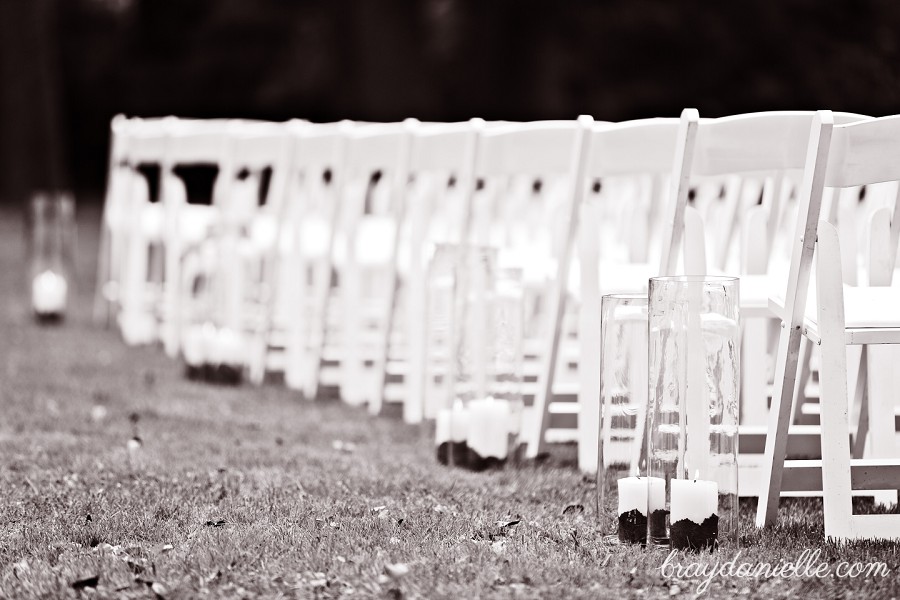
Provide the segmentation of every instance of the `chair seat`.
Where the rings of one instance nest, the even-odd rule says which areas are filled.
[[[900,287],[857,287],[844,284],[844,310],[848,344],[875,344],[900,343]],[[808,296],[804,324],[804,334],[815,342],[819,342],[815,286],[811,284]],[[784,295],[776,295],[769,298],[769,308],[778,317],[785,321]]]

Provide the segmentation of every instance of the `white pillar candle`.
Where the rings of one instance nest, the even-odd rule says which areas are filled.
[[[201,336],[203,348],[203,356],[205,361],[209,364],[218,364],[221,362],[218,342],[218,330],[213,323],[207,322],[202,325]]]
[[[182,352],[185,362],[191,367],[198,367],[202,365],[206,359],[205,354],[205,350],[204,329],[202,325],[194,324],[186,330],[182,345]]]
[[[441,409],[436,416],[435,445],[439,446],[444,443],[451,441],[451,427],[453,412],[451,409]]]
[[[45,270],[36,276],[32,283],[32,302],[34,311],[40,315],[59,314],[65,311],[67,295],[67,284],[65,278],[49,270]]]
[[[649,485],[648,478],[640,477],[624,477],[617,480],[618,494],[618,514],[621,515],[633,511],[637,511],[646,517],[648,512],[648,495]]]
[[[489,397],[483,400],[475,400],[469,403],[468,409],[469,427],[467,441],[469,448],[475,452],[482,458],[489,458],[506,459],[508,452],[508,440],[510,413],[509,402],[506,400]]]
[[[449,440],[455,443],[462,443],[467,441],[469,432],[469,411],[465,406],[458,402],[453,407],[450,411],[450,421]]]
[[[245,363],[245,353],[242,336],[236,331],[227,327],[219,328],[217,340],[220,364],[231,366],[243,366]]]
[[[674,524],[685,519],[699,525],[712,515],[717,515],[718,509],[718,486],[716,482],[712,481],[685,479],[672,479],[671,484],[670,523]]]
[[[441,409],[436,416],[435,442],[436,454],[438,462],[445,465],[449,464],[452,447],[451,436],[452,409]]]

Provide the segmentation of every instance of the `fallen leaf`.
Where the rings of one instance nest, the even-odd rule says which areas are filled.
[[[378,513],[385,510],[386,508],[386,506],[385,506],[381,505],[383,506],[378,506],[373,508],[372,511],[374,513]]]
[[[585,508],[582,504],[570,504],[565,507],[562,512],[563,515],[570,514],[579,514],[584,512]]]
[[[99,575],[94,575],[74,581],[70,586],[74,589],[79,590],[87,588],[96,588],[99,582]]]
[[[153,582],[150,587],[156,596],[160,598],[163,598],[167,591],[165,587],[159,582]]]
[[[505,546],[505,541],[500,540],[492,543],[491,546],[491,551],[496,554],[502,554],[504,550]]]
[[[500,520],[496,522],[498,528],[503,529],[509,528],[517,525],[522,521],[519,519],[510,520],[506,521]]]
[[[399,579],[408,574],[409,572],[409,568],[407,564],[401,563],[394,564],[390,564],[385,566],[385,571],[388,575],[394,579]]]
[[[679,594],[680,594],[681,590],[680,586],[678,584],[674,584],[669,587],[669,596],[675,596]]]
[[[14,574],[17,579],[20,575],[24,576],[30,573],[31,569],[27,559],[23,559],[13,565],[14,569]]]

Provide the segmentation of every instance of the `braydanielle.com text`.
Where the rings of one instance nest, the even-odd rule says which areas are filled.
[[[702,581],[695,591],[701,594],[706,592],[715,577],[733,577],[761,580],[775,578],[789,579],[794,578],[817,578],[821,579],[831,577],[839,578],[886,577],[892,572],[885,562],[852,562],[842,561],[832,565],[820,559],[821,551],[805,549],[796,560],[785,560],[773,563],[740,561],[741,550],[729,561],[709,563],[692,562],[683,564],[676,562],[679,552],[673,549],[659,568],[663,577],[667,579],[688,579],[701,578]]]

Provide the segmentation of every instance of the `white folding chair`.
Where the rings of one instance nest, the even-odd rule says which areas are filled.
[[[268,330],[270,296],[274,291],[279,261],[284,249],[278,242],[278,218],[282,213],[292,141],[285,123],[256,123],[236,122],[230,125],[228,138],[231,173],[223,175],[235,178],[228,197],[220,198],[214,205],[220,214],[217,245],[220,268],[216,270],[223,296],[224,312],[222,324],[235,330],[240,337],[249,336],[243,343],[251,350],[247,358],[251,381],[261,382],[267,370],[266,358],[269,339],[263,332]]]
[[[110,205],[106,210],[107,225],[110,229],[111,250],[111,263],[115,268],[108,282],[104,282],[104,292],[110,293],[118,306],[117,321],[125,341],[129,344],[147,344],[157,340],[159,333],[156,309],[162,294],[160,274],[154,274],[156,281],[151,283],[151,247],[159,248],[165,229],[165,218],[161,192],[157,202],[152,202],[148,180],[136,170],[144,164],[162,164],[166,159],[169,147],[165,120],[149,120],[131,119],[129,123],[126,156],[132,172],[125,178],[124,193],[120,200],[114,197],[108,198]]]
[[[381,410],[384,374],[384,360],[392,308],[396,293],[395,259],[398,241],[397,228],[403,214],[408,176],[408,157],[412,123],[406,123],[359,126],[349,133],[342,168],[342,194],[333,257],[337,269],[341,301],[339,326],[340,370],[340,394],[343,400],[353,405],[368,403],[370,412],[377,415]]]
[[[411,181],[406,202],[405,217],[400,229],[400,241],[396,258],[400,293],[393,310],[396,315],[394,329],[387,338],[389,346],[385,360],[384,397],[386,402],[399,401],[403,402],[403,417],[406,422],[419,423],[424,418],[434,418],[441,405],[435,387],[445,387],[432,381],[426,382],[426,364],[434,358],[428,352],[428,324],[426,320],[426,307],[428,302],[427,273],[437,243],[458,243],[463,239],[472,182],[472,172],[478,128],[484,124],[479,118],[467,122],[439,124],[421,124],[413,129],[408,165]]]
[[[315,398],[319,388],[335,388],[339,383],[336,356],[328,356],[325,345],[326,333],[329,329],[329,308],[333,309],[337,303],[331,301],[333,262],[333,247],[342,187],[344,158],[347,138],[354,125],[349,121],[322,124],[296,123],[292,125],[294,141],[279,230],[279,245],[283,244],[291,249],[279,267],[280,274],[270,323],[276,330],[282,322],[285,330],[285,383],[289,388],[299,390],[308,401]]]
[[[768,411],[768,376],[767,335],[769,318],[768,297],[788,266],[781,261],[772,259],[770,249],[777,241],[778,217],[783,215],[779,205],[805,159],[805,142],[814,112],[767,112],[701,120],[694,125],[695,132],[683,167],[691,176],[682,185],[695,185],[709,179],[722,187],[722,199],[716,201],[720,214],[702,215],[703,206],[684,208],[685,248],[684,270],[689,274],[698,275],[730,269],[726,274],[741,275],[742,354],[741,439],[743,448],[761,448],[766,432],[764,424]],[[819,452],[818,430],[799,427],[792,432],[792,453],[814,455]],[[756,495],[756,473],[748,472],[755,466],[753,460],[743,461],[740,495]],[[709,233],[724,232],[726,238],[737,238],[736,233],[741,231],[746,244],[740,246]],[[839,114],[841,121],[849,122],[865,118],[859,115]],[[684,199],[684,188],[675,194]],[[754,459],[752,454],[741,459]]]
[[[602,243],[598,234],[602,227],[613,222],[614,215],[624,215],[615,220],[615,228],[624,230],[639,240],[644,249],[652,237],[652,214],[656,213],[661,180],[672,169],[679,119],[648,119],[615,124],[593,123],[588,130],[579,185],[597,185],[597,193],[583,196],[578,219],[579,312],[578,323],[578,463],[581,470],[594,473],[597,467],[600,418],[600,296],[605,293],[634,293],[645,291],[652,268],[645,263],[647,255],[636,248],[618,253]],[[541,421],[549,429],[550,419],[545,415]],[[544,384],[544,389],[552,389],[553,381]],[[546,443],[546,435],[541,433],[540,444]],[[545,406],[549,415],[552,408],[549,403]]]
[[[211,265],[201,265],[187,257],[198,252],[218,220],[218,206],[228,193],[232,182],[228,143],[228,123],[224,121],[191,121],[172,119],[167,121],[166,154],[161,164],[160,203],[165,214],[163,239],[165,263],[161,311],[162,331],[160,336],[166,353],[173,358],[181,351],[186,316],[182,313],[191,310],[185,297],[194,278],[212,269]],[[176,170],[183,165],[207,165],[217,170],[209,205],[191,203],[184,182]]]
[[[93,308],[93,318],[96,323],[108,326],[113,313],[113,306],[117,303],[119,283],[116,279],[119,273],[118,263],[122,255],[123,232],[127,226],[124,207],[127,200],[134,175],[129,162],[128,149],[130,122],[124,115],[118,114],[112,120],[110,126],[110,147],[105,194],[101,220],[98,268]]]
[[[843,282],[841,251],[836,227],[821,218],[825,187],[843,188],[900,180],[900,116],[888,117],[836,126],[831,111],[819,111],[811,127],[796,230],[786,293],[782,303],[771,303],[782,319],[782,331],[778,349],[775,383],[764,462],[764,479],[757,510],[757,526],[772,524],[776,519],[780,492],[795,489],[822,489],[826,538],[841,540],[865,538],[900,538],[900,514],[853,515],[852,498],[853,490],[890,491],[900,488],[900,471],[894,425],[895,404],[889,394],[876,397],[874,388],[882,388],[892,373],[882,361],[868,370],[869,386],[866,405],[869,431],[877,457],[868,459],[851,459],[848,406],[846,346],[861,345],[870,358],[893,348],[879,346],[900,343],[900,294],[897,287],[851,287]],[[805,336],[821,347],[821,423],[822,457],[821,461],[784,461],[801,336]],[[887,247],[886,264],[876,265],[874,281],[881,283],[892,270],[897,250],[897,203],[891,221],[883,211],[874,220],[873,237]],[[808,297],[814,250],[816,254],[815,299]],[[858,397],[865,394],[865,374],[861,368],[856,391]]]
[[[471,224],[467,233],[467,240],[476,244],[498,246],[503,255],[523,268],[527,295],[539,309],[526,327],[525,351],[523,397],[532,407],[525,410],[536,417],[524,419],[523,431],[532,444],[539,425],[537,415],[543,414],[541,393],[549,369],[557,369],[557,350],[564,326],[565,296],[569,290],[569,270],[576,202],[575,188],[583,137],[591,117],[583,117],[581,121],[543,121],[515,124],[500,124],[482,129],[479,133],[473,177],[483,183],[483,189],[475,192],[471,202]],[[552,392],[559,394],[566,391],[558,386]]]

